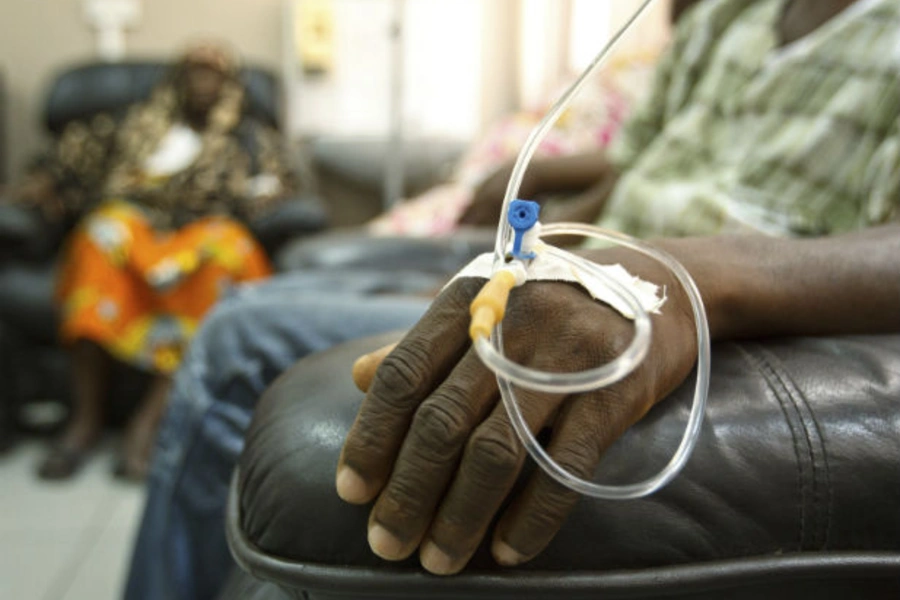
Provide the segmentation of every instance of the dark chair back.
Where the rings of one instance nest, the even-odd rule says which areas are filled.
[[[120,117],[133,104],[147,99],[156,85],[161,81],[171,63],[159,61],[136,61],[113,63],[92,62],[64,69],[52,80],[44,111],[44,124],[53,135],[59,135],[68,123],[74,120],[89,118],[103,111]],[[239,73],[246,90],[245,113],[275,128],[280,128],[280,87],[278,79],[271,71],[257,67],[246,67]]]

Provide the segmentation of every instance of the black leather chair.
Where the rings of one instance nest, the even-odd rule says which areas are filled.
[[[65,231],[48,229],[33,213],[0,203],[0,243],[18,247],[15,260],[0,248],[0,323],[17,342],[11,354],[1,358],[14,366],[15,377],[0,393],[0,404],[17,405],[35,399],[55,399],[67,404],[69,396],[68,362],[56,343],[57,317],[52,296],[55,258]],[[159,61],[130,61],[118,63],[89,63],[62,70],[52,81],[46,99],[43,123],[51,136],[58,136],[68,123],[104,112],[121,117],[132,104],[147,99],[166,71],[167,63]],[[275,212],[249,225],[256,236],[272,255],[288,240],[324,229],[327,223],[325,207],[317,197],[307,194],[287,202]],[[247,90],[246,112],[248,117],[280,129],[280,93],[278,79],[268,70],[248,66],[239,75]],[[130,399],[138,396],[144,384],[143,378],[123,367],[114,377],[111,393],[116,397]]]
[[[684,598],[697,599],[900,598],[900,359],[900,336],[777,340],[715,346],[709,405],[698,447],[683,473],[669,486],[648,498],[621,502],[582,500],[546,551],[518,569],[497,568],[484,546],[461,575],[445,578],[427,575],[413,559],[393,565],[374,557],[366,545],[367,508],[341,503],[334,490],[334,472],[340,448],[362,397],[348,377],[354,358],[383,344],[389,336],[354,342],[301,361],[272,386],[258,405],[231,489],[227,526],[233,556],[249,574],[235,575],[222,597],[235,598],[234,589],[253,590],[253,598],[351,599],[355,600],[449,598],[493,599]],[[667,459],[682,432],[693,390],[690,381],[634,427],[606,454],[605,480],[636,479]]]
[[[159,83],[171,63],[151,60],[131,60],[114,63],[101,63],[93,62],[64,69],[52,81],[46,101],[43,123],[51,134],[58,136],[69,122],[89,118],[98,113],[105,112],[120,116],[133,104],[147,99],[155,86]],[[267,69],[256,67],[246,67],[240,74],[240,78],[246,89],[246,113],[272,127],[280,128],[280,94],[278,79]]]
[[[8,139],[7,127],[8,109],[8,98],[6,86],[5,75],[0,69],[0,186],[4,185],[7,181]]]
[[[363,270],[368,271],[383,271],[389,279],[389,273],[400,271],[410,271],[449,278],[479,254],[493,251],[495,240],[495,230],[487,228],[461,230],[449,236],[424,239],[408,237],[385,237],[371,236],[358,229],[336,230],[285,244],[276,257],[276,264],[280,271],[307,270],[319,270],[331,272]]]

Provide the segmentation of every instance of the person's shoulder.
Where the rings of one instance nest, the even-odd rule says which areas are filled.
[[[870,10],[872,15],[879,16],[886,16],[897,17],[900,13],[900,3],[896,2],[896,0],[870,0],[871,4]]]
[[[763,4],[780,3],[782,0],[700,0],[684,10],[675,27],[676,37],[694,37],[701,34],[715,38],[731,27],[740,25],[750,18]]]

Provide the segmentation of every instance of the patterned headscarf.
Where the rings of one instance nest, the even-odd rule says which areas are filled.
[[[238,60],[230,48],[218,43],[206,41],[193,44],[186,49],[175,66],[175,70],[180,72],[191,66],[204,66],[212,69],[231,79],[236,78],[238,71]]]

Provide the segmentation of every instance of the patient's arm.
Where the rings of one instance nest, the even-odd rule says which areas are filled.
[[[515,483],[525,459],[525,451],[514,434],[499,399],[495,378],[471,349],[467,335],[468,305],[484,280],[460,280],[437,299],[428,312],[389,355],[362,361],[357,381],[372,383],[344,446],[337,475],[338,495],[354,504],[376,500],[370,515],[369,542],[376,554],[394,561],[419,550],[423,567],[437,574],[457,573],[468,562]],[[730,237],[658,241],[659,245],[679,259],[694,277],[704,299],[714,339],[800,334],[872,333],[900,330],[900,227],[889,226],[829,239],[790,240],[761,237]],[[567,396],[521,392],[522,412],[534,431],[553,423],[548,450],[557,462],[582,477],[591,477],[606,447],[684,380],[696,361],[695,331],[688,300],[670,274],[650,259],[620,250],[599,250],[586,253],[597,262],[619,262],[635,275],[668,288],[668,299],[660,315],[653,315],[653,336],[648,355],[635,372],[609,389]],[[514,360],[542,370],[573,371],[608,362],[630,342],[632,324],[568,284],[537,282],[513,290],[504,322],[505,352]],[[539,471],[511,501],[491,534],[496,561],[509,566],[530,560],[550,542],[578,498]]]
[[[518,196],[521,198],[532,199],[542,195],[569,192],[582,192],[615,174],[615,169],[606,161],[604,152],[597,151],[582,154],[534,160],[527,168]],[[513,163],[508,163],[496,171],[481,184],[475,193],[472,203],[460,219],[460,225],[495,226],[499,218],[503,199],[513,168]]]
[[[611,171],[608,175],[574,197],[549,203],[542,211],[544,223],[570,222],[587,223],[594,223],[601,215],[618,181],[618,174]],[[561,246],[579,245],[584,239],[577,236],[572,238],[554,238],[554,244]]]
[[[788,335],[823,335],[851,333],[875,333],[900,330],[900,262],[897,258],[900,251],[900,225],[887,225],[831,238],[789,239],[755,236],[670,240],[658,242],[686,266],[701,288],[702,296],[707,300],[711,331],[715,339],[728,339]]]

